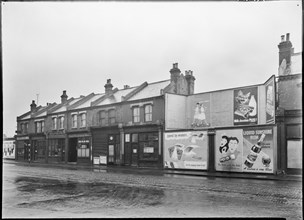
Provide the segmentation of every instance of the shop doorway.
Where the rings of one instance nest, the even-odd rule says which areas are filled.
[[[68,157],[68,162],[77,162],[77,147],[78,139],[76,138],[70,138],[69,141]]]
[[[125,134],[124,154],[124,164],[130,166],[138,166],[138,154],[139,156],[138,147],[138,134]]]
[[[120,164],[120,135],[114,134],[108,136],[108,159],[107,163],[111,165],[116,165]]]

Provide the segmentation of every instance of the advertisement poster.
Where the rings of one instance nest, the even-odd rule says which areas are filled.
[[[257,91],[257,87],[252,87],[250,88],[246,88],[242,89],[234,90],[234,125],[240,125],[257,124],[258,120],[258,102]]]
[[[192,104],[192,114],[193,116],[191,126],[193,128],[199,128],[210,127],[210,101],[208,100],[201,100]]]
[[[207,136],[207,131],[189,131],[187,132],[169,132],[164,134],[164,168],[175,169],[192,169],[207,170],[207,153],[208,153],[207,149],[208,145]]]
[[[264,127],[262,128],[243,129],[243,138],[244,142],[243,149],[243,171],[246,172],[270,173],[273,173],[273,128],[271,127]]]
[[[242,172],[242,167],[243,159],[242,161],[243,151],[243,130],[241,129],[235,129],[233,130],[224,130],[216,131],[215,151],[215,167],[217,171],[225,171],[238,172]]]
[[[267,124],[274,123],[275,121],[275,81],[274,83],[275,78],[273,76],[270,81],[267,82],[265,86],[266,88],[266,122]]]

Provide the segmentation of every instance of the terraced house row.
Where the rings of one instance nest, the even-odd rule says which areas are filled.
[[[49,103],[45,106],[37,106],[33,100],[29,112],[17,117],[16,154],[16,160],[39,161],[49,163],[68,163],[97,165],[101,164],[109,166],[114,165],[141,167],[152,167],[164,169],[206,170],[210,172],[228,172],[261,173],[275,174],[282,171],[289,172],[302,170],[302,83],[301,60],[302,53],[294,53],[288,34],[279,42],[279,67],[278,75],[269,76],[260,84],[194,94],[195,78],[191,69],[182,74],[176,62],[168,73],[169,79],[152,83],[145,82],[135,87],[125,86],[121,89],[114,88],[110,78],[106,82],[103,93],[93,93],[75,98],[69,98],[67,92],[63,91],[61,98],[61,103]]]

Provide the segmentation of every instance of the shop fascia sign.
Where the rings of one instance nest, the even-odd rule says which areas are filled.
[[[82,144],[86,144],[90,142],[89,140],[78,140],[78,143]]]

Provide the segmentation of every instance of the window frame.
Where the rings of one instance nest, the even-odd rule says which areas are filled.
[[[152,104],[146,104],[148,105],[144,105],[144,118],[145,122],[151,122],[152,120],[152,116],[153,108]],[[147,111],[147,109],[148,107],[150,107],[148,110],[150,111]],[[148,115],[148,119],[147,117]]]
[[[108,112],[108,121],[110,125],[112,125],[116,123],[116,113],[115,109],[109,109]]]
[[[64,116],[59,116],[59,129],[64,129]]]
[[[52,119],[52,130],[57,130],[57,116],[53,116]]]
[[[85,112],[83,113],[81,113],[80,116],[80,127],[82,128],[86,127],[86,117],[87,119],[86,114]]]
[[[70,115],[72,116],[72,128],[77,128],[78,124],[77,120],[78,122],[78,116],[79,115],[75,114]]]
[[[138,106],[133,106],[132,109],[132,122],[135,123],[139,123],[140,121],[140,107]],[[137,110],[137,112],[134,111]],[[135,120],[136,119],[138,120]]]

